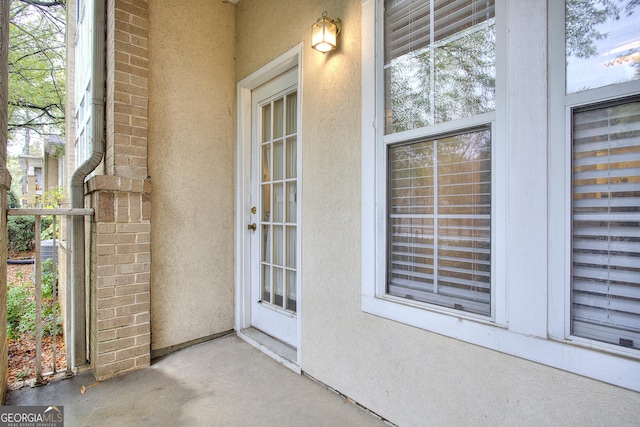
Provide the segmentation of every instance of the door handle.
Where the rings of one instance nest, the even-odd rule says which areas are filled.
[[[251,223],[253,224],[248,224],[247,229],[248,227],[248,230],[256,231],[257,227],[255,223]]]

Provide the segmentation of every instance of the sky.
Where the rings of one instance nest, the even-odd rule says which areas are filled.
[[[634,58],[637,65],[640,61],[640,6],[634,9],[633,14],[629,16],[622,11],[618,20],[611,19],[597,27],[600,32],[608,35],[603,40],[595,41],[598,53],[595,57],[585,59],[573,57],[568,57],[567,70],[567,93],[572,93],[587,89],[600,87],[611,84],[624,82],[638,78],[637,68],[631,65],[635,62],[627,55],[632,49],[636,51]],[[625,2],[618,2],[625,5]]]

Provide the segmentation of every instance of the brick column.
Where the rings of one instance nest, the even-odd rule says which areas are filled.
[[[92,366],[97,379],[101,380],[123,373],[148,366],[150,362],[150,217],[151,210],[150,182],[146,180],[103,175],[92,178],[87,184],[95,213],[91,234],[91,317],[90,350]]]
[[[4,268],[6,274],[0,274],[0,373],[0,404],[4,403],[7,383],[8,359],[8,353],[6,329],[6,314],[7,309],[6,292],[7,288],[6,275],[7,245],[7,222],[5,213],[7,206],[7,193],[11,185],[11,177],[6,167],[6,152],[8,133],[7,127],[8,119],[7,103],[8,99],[8,54],[9,32],[9,0],[0,0],[0,213],[0,263]]]
[[[105,175],[94,176],[87,184],[89,202],[95,213],[91,226],[90,307],[90,353],[92,368],[97,379],[101,380],[150,365],[150,273],[151,183],[147,176],[148,93],[148,56],[147,51],[148,5],[146,0],[107,0],[106,85],[106,134]]]
[[[148,53],[147,49],[148,31],[148,6],[146,0],[129,1],[123,0],[108,0],[107,21],[107,141],[105,160],[106,174],[146,179],[148,174],[147,169],[148,94]]]

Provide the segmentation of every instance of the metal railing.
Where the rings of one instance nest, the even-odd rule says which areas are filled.
[[[57,222],[56,218],[64,216],[67,221],[67,230],[71,230],[71,224],[73,216],[82,216],[93,215],[93,209],[84,209],[80,208],[66,209],[56,208],[52,209],[32,208],[10,208],[6,210],[8,216],[35,216],[35,245],[34,264],[36,317],[35,321],[36,333],[35,341],[36,359],[35,363],[36,371],[35,385],[45,385],[44,376],[55,375],[57,371],[57,352],[56,345],[57,313],[56,305],[58,294],[58,265]],[[42,373],[42,270],[41,247],[41,220],[43,216],[52,216],[53,238],[53,256],[52,305],[53,329],[52,350],[53,354],[52,363],[52,372]],[[72,319],[65,319],[65,347],[66,375],[70,376],[74,374],[69,350],[71,346],[70,342],[73,336],[72,325]],[[71,311],[72,305],[70,288],[71,284],[67,280],[66,299],[67,314]],[[66,269],[68,278],[71,267],[68,262],[69,256],[67,256]]]

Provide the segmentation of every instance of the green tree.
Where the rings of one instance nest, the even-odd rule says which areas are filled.
[[[597,44],[600,40],[604,40],[610,35],[602,30],[602,25],[608,21],[626,19],[639,12],[640,0],[566,0],[566,27],[567,49],[566,54],[569,61],[576,58],[583,59],[593,57],[599,54]],[[640,78],[640,47],[633,47],[618,55],[616,59],[609,61],[606,65],[628,64],[636,68],[636,76]]]
[[[61,133],[64,127],[65,83],[65,0],[12,0],[10,14],[9,79],[9,97],[8,101],[9,113],[9,131],[12,138],[20,128],[42,134]]]
[[[471,116],[493,110],[495,106],[495,32],[493,19],[477,26],[475,31],[460,32],[438,40],[420,49],[393,59],[386,65],[387,132],[398,132]]]
[[[620,11],[616,0],[566,0],[566,23],[567,57],[587,58],[597,54],[596,41],[601,40],[607,37],[607,33],[602,33],[599,26],[611,18],[618,19]]]

